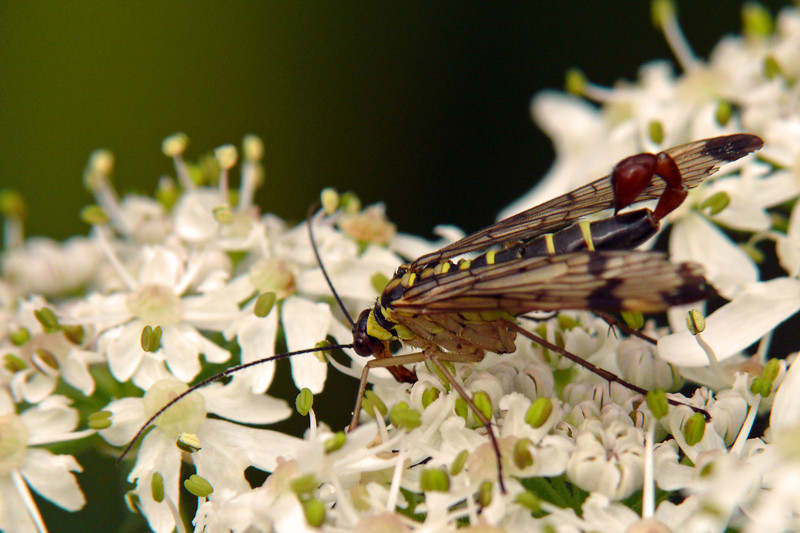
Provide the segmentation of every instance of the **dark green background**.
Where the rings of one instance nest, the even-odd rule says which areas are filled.
[[[227,142],[239,143],[243,134],[253,132],[265,139],[268,182],[257,198],[264,210],[299,220],[324,186],[356,190],[366,202],[385,200],[390,218],[404,231],[427,235],[436,223],[453,223],[471,231],[492,221],[497,211],[530,187],[546,171],[553,157],[548,140],[531,123],[528,110],[531,95],[544,88],[561,88],[566,68],[580,66],[591,80],[606,85],[619,78],[635,78],[639,66],[648,60],[672,57],[660,33],[651,26],[647,1],[520,2],[502,3],[448,2],[436,3],[238,2],[80,2],[0,2],[0,145],[2,152],[0,187],[18,188],[30,202],[29,233],[62,238],[86,231],[76,215],[91,198],[82,190],[81,175],[88,154],[97,147],[109,147],[117,157],[115,180],[119,190],[152,191],[160,175],[172,172],[171,162],[160,154],[160,141],[171,132],[185,131],[191,139],[190,158]],[[122,511],[117,495],[100,503],[112,464],[80,458],[91,474],[80,477],[91,504],[86,512],[67,516],[43,504],[52,531],[75,529],[113,530]],[[681,2],[680,20],[698,54],[705,55],[723,34],[740,31],[739,1]]]

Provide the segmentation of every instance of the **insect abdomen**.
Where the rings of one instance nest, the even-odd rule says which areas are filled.
[[[486,253],[472,260],[472,267],[501,263],[505,261],[527,257],[563,254],[580,251],[597,251],[626,250],[635,248],[653,236],[659,230],[659,225],[652,217],[652,212],[648,209],[640,209],[592,222],[575,224],[555,233],[542,235],[528,241],[517,243],[493,254],[489,263]]]

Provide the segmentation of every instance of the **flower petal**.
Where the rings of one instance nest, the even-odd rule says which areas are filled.
[[[739,293],[733,301],[725,305],[706,318],[706,327],[701,336],[712,347],[718,361],[722,361],[753,344],[779,324],[800,310],[800,280],[789,278],[777,278],[766,282],[749,284]],[[658,339],[658,355],[672,364],[686,366],[707,366],[709,357],[687,330]]]
[[[329,305],[322,303],[314,303],[299,297],[289,297],[283,303],[281,316],[288,349],[292,351],[310,348],[326,338],[332,317]],[[323,390],[327,372],[327,364],[323,362],[314,354],[302,354],[292,357],[292,376],[298,389],[309,388],[313,394],[317,394]]]
[[[66,510],[75,511],[82,508],[86,502],[85,498],[72,472],[83,472],[82,466],[70,455],[55,455],[47,450],[31,448],[27,452],[25,464],[21,467],[20,472],[32,488],[43,497]]]
[[[797,357],[788,369],[780,386],[776,392],[770,416],[770,427],[774,434],[796,432],[800,426],[800,402],[797,401],[800,396],[800,364]]]
[[[261,318],[254,315],[251,311],[237,320],[232,331],[236,336],[238,343],[241,348],[241,363],[249,363],[259,359],[271,357],[275,354],[275,342],[278,325],[278,308],[276,304],[266,317]],[[273,380],[275,369],[275,361],[269,361],[241,371],[241,374],[250,378],[253,393],[264,393]]]
[[[176,379],[174,375],[168,371],[160,353],[152,354],[147,352],[142,359],[141,362],[131,380],[139,388],[146,391],[155,383],[162,380],[172,380]]]
[[[30,438],[44,443],[41,439],[51,435],[72,432],[78,425],[78,411],[68,405],[69,401],[65,396],[52,396],[22,413],[21,416],[30,433]]]
[[[293,412],[285,400],[280,399],[260,393],[254,393],[250,384],[252,380],[249,376],[237,374],[230,383],[224,386],[220,384],[213,384],[203,390],[203,394],[207,401],[208,411],[227,419],[249,424],[271,424],[288,418]]]
[[[143,263],[138,274],[138,279],[141,284],[154,284],[163,285],[167,287],[175,287],[183,272],[183,262],[174,249],[160,246],[146,247],[142,252]]]
[[[146,435],[139,450],[135,467],[128,476],[128,480],[137,484],[136,490],[139,497],[142,514],[146,517],[151,528],[158,533],[171,533],[175,526],[173,516],[168,507],[167,497],[177,508],[179,493],[179,483],[180,451],[173,441],[164,437],[162,432],[155,430]],[[153,500],[151,487],[153,475],[157,472],[163,477],[163,485],[165,497],[165,501],[157,502]]]
[[[54,392],[58,384],[57,378],[49,376],[40,372],[33,368],[30,368],[14,374],[11,380],[11,389],[15,397],[29,403],[34,404],[40,402]]]
[[[272,472],[277,466],[279,457],[286,459],[300,459],[298,455],[304,440],[275,431],[251,428],[221,420],[209,419],[197,431],[203,448],[194,455],[198,474],[206,478],[212,485],[241,490],[250,489],[243,475],[245,469],[251,465],[267,472]]]
[[[205,188],[184,193],[173,209],[176,233],[184,240],[195,243],[204,241],[218,234],[220,224],[213,216],[213,209],[225,202],[218,190]]]
[[[12,531],[16,533],[40,533],[33,521],[28,513],[25,502],[20,495],[10,475],[0,476],[0,531]],[[25,483],[20,480],[20,483]]]
[[[121,383],[129,380],[139,365],[144,353],[141,347],[141,333],[143,326],[139,321],[134,322],[107,330],[98,338],[98,352],[106,353],[112,375]]]
[[[141,398],[125,398],[111,402],[103,410],[112,412],[111,420],[113,424],[108,428],[98,432],[109,443],[116,446],[121,446],[127,444],[133,437],[145,421],[144,410]]]
[[[792,210],[789,220],[786,236],[779,234],[776,240],[776,253],[783,269],[790,275],[797,275],[800,271],[800,206],[800,202],[797,202]]]
[[[180,381],[189,382],[200,372],[199,354],[203,353],[207,361],[218,363],[230,359],[230,353],[212,342],[201,334],[193,327],[183,324],[178,324],[163,328],[162,339],[162,348],[168,368]]]
[[[184,309],[183,321],[199,329],[215,331],[220,331],[227,327],[239,314],[239,309],[233,298],[234,294],[223,290],[216,290],[199,295],[181,298]]]
[[[85,396],[91,396],[95,389],[95,382],[88,369],[88,362],[99,358],[94,352],[73,348],[70,351],[62,365],[62,375],[65,381],[82,392]]]
[[[672,229],[669,247],[673,262],[692,261],[698,262],[706,268],[706,277],[720,294],[730,300],[736,290],[741,284],[758,281],[758,271],[753,262],[741,248],[724,234],[721,230],[699,214],[691,213],[675,223]]]

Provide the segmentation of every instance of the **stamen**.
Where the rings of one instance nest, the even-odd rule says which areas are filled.
[[[182,133],[175,133],[162,141],[162,152],[167,156],[172,158],[179,182],[184,189],[188,191],[193,191],[196,187],[194,181],[192,180],[186,164],[181,157],[188,145],[189,137]]]
[[[731,448],[729,453],[734,456],[739,457],[747,441],[758,412],[758,408],[761,400],[761,395],[755,394],[752,401],[748,407],[748,412],[735,441]]]
[[[170,497],[166,496],[164,502],[169,510],[172,516],[176,526],[178,533],[187,533],[186,528],[176,506]]]
[[[238,159],[238,153],[236,147],[230,144],[226,144],[217,148],[214,154],[216,160],[220,167],[219,188],[220,194],[224,201],[227,201],[228,197],[228,179],[229,171],[236,163]]]
[[[649,422],[645,435],[643,484],[642,501],[642,518],[645,519],[653,517],[655,510],[654,464],[654,437],[656,420],[652,417]]]
[[[184,481],[184,487],[192,494],[200,498],[206,498],[214,492],[213,486],[204,478],[196,474],[194,474]]]
[[[724,383],[731,383],[732,381],[731,377],[727,375],[720,364],[712,347],[703,339],[701,334],[699,332],[695,335],[695,339],[698,344],[705,352],[709,361],[709,367],[716,376]]]
[[[709,362],[709,366],[713,373],[724,383],[732,383],[731,377],[727,375],[721,366],[712,347],[703,339],[702,334],[706,326],[705,318],[701,312],[696,309],[692,309],[687,315],[686,321],[688,330],[694,337],[696,341],[706,354],[707,358]]]
[[[312,440],[316,439],[317,435],[317,430],[318,424],[315,412],[312,408],[308,413],[309,419],[309,439]]]
[[[241,171],[241,182],[239,192],[238,210],[241,211],[249,210],[253,205],[253,201],[256,189],[262,185],[264,181],[264,170],[261,161],[264,155],[264,145],[262,140],[256,135],[246,135],[243,140],[243,151],[244,159]]]
[[[677,20],[675,7],[672,1],[666,0],[657,0],[652,3],[652,13],[654,22],[662,31],[666,40],[682,69],[686,72],[696,69],[700,64],[686,38]]]
[[[127,270],[111,246],[107,234],[109,228],[96,227],[95,232],[96,240],[102,251],[111,265],[115,272],[129,291],[137,289],[138,283],[131,275]]]
[[[386,504],[386,508],[389,510],[395,510],[400,493],[400,484],[405,467],[405,458],[406,450],[402,448],[395,457],[396,461],[393,472],[392,479],[389,489]]]
[[[16,191],[10,190],[4,190],[0,192],[0,214],[3,218],[4,248],[8,250],[22,246],[24,241],[23,220],[26,211],[24,199],[21,194]]]
[[[112,185],[110,176],[114,165],[114,156],[109,150],[98,149],[91,154],[84,173],[84,185],[95,197],[99,206],[103,209],[109,219],[112,226],[120,233],[126,235],[131,234],[130,229],[124,218],[119,204],[117,195]]]

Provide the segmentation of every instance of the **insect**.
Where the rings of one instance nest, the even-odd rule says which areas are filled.
[[[492,225],[399,267],[373,306],[365,310],[353,322],[334,289],[323,267],[323,273],[344,313],[353,326],[353,344],[326,348],[353,348],[358,355],[375,357],[364,366],[350,429],[356,426],[370,369],[384,367],[399,381],[414,382],[417,376],[407,365],[428,360],[463,398],[484,427],[495,450],[500,488],[505,492],[499,449],[490,420],[480,411],[443,362],[478,362],[487,351],[502,353],[514,352],[516,335],[522,335],[604,377],[642,394],[647,392],[595,366],[517,325],[517,317],[536,311],[587,310],[603,313],[625,311],[660,312],[671,306],[703,300],[712,293],[699,265],[691,263],[671,264],[663,253],[632,250],[657,232],[663,218],[678,207],[691,189],[724,165],[759,149],[764,141],[751,134],[736,134],[696,141],[653,154],[638,154],[616,164],[610,175]],[[123,457],[150,423],[167,408],[195,389],[255,364],[321,349],[311,348],[233,367],[188,389],[154,414],[122,453]],[[420,350],[411,354],[393,355],[389,343],[398,340]],[[619,213],[635,202],[658,199],[657,207]],[[581,221],[584,216],[612,208],[615,214],[592,222]],[[475,258],[454,260],[462,255],[481,251]],[[313,244],[313,231],[310,216],[308,227]],[[323,262],[314,246],[320,267]]]
[[[385,367],[400,381],[414,381],[413,372],[399,365],[429,360],[463,397],[487,431],[499,458],[498,447],[489,421],[480,411],[441,361],[480,362],[486,352],[507,353],[516,350],[514,340],[518,333],[608,379],[642,394],[647,392],[593,365],[519,326],[514,317],[535,311],[577,310],[658,312],[675,305],[703,300],[712,293],[698,264],[671,264],[662,253],[631,250],[658,232],[660,220],[679,206],[692,188],[717,170],[721,164],[739,159],[763,146],[760,137],[738,134],[691,142],[656,154],[641,154],[623,159],[608,176],[483,229],[408,264],[401,265],[372,308],[363,311],[353,326],[354,350],[361,356],[375,355],[364,369],[350,430],[355,427],[370,368]],[[390,340],[400,340],[421,350],[416,353],[393,358],[388,346]],[[658,198],[654,212],[646,208],[622,214],[618,212],[636,201]],[[579,221],[583,216],[613,207],[616,215],[590,223]],[[492,247],[476,258],[451,262],[451,258]]]

